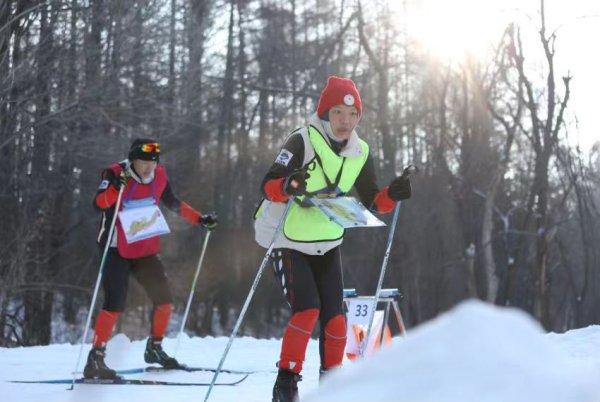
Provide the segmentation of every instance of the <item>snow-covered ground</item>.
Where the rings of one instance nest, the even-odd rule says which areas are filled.
[[[594,326],[561,334],[544,334],[538,325],[523,313],[471,301],[410,332],[406,339],[394,339],[394,345],[359,363],[348,363],[318,387],[318,343],[311,340],[300,387],[302,402],[341,401],[480,402],[600,402],[600,326]],[[78,349],[68,343],[42,347],[0,349],[0,402],[112,401],[143,402],[158,401],[203,401],[206,387],[78,385],[74,391],[66,391],[64,385],[35,384],[12,384],[9,380],[60,379],[69,377]],[[216,402],[269,402],[279,350],[279,340],[259,340],[251,338],[242,338],[235,341],[225,365],[228,369],[257,371],[236,387],[216,387],[210,400]],[[227,338],[193,338],[183,337],[177,357],[186,364],[216,367]],[[117,335],[109,342],[107,364],[116,369],[143,367],[144,341],[131,341],[123,335]],[[190,373],[172,372],[132,375],[128,377],[187,382],[211,381],[211,373]],[[166,339],[165,350],[172,351],[176,343],[174,339]],[[239,376],[222,374],[220,380],[233,380]]]
[[[410,332],[406,338],[358,365],[348,365],[325,382],[318,391],[302,402],[344,401],[349,402],[409,401],[428,402],[600,402],[600,327],[595,326],[560,334],[544,334],[540,326],[531,318],[521,311],[496,307],[469,300],[450,312]]]

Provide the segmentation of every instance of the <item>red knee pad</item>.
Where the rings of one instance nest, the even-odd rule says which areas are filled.
[[[117,320],[121,312],[117,312],[105,310],[101,310],[96,319],[94,337],[93,342],[93,346],[100,348],[105,346],[111,334]]]
[[[155,306],[153,314],[152,326],[151,333],[152,337],[157,338],[163,338],[167,328],[172,313],[173,305],[169,303]]]
[[[346,324],[346,318],[342,315],[337,315],[328,321],[324,329],[325,338],[324,343],[324,368],[327,369],[338,366],[342,364],[346,342],[346,333],[347,329]]]
[[[291,371],[295,373],[300,373],[305,356],[307,345],[319,315],[319,309],[313,308],[296,313],[292,316],[285,331],[282,342],[282,347],[278,367],[284,369]]]

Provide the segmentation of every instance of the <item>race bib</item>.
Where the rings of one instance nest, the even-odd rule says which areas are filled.
[[[119,218],[128,244],[149,238],[165,234],[170,233],[169,227],[160,209],[155,205],[141,206],[143,207],[125,209],[119,212]]]

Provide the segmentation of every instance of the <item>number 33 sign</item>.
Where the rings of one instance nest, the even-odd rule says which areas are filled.
[[[353,360],[360,355],[360,345],[365,338],[369,321],[373,308],[373,299],[369,298],[358,298],[346,301],[348,309],[346,314],[347,318],[347,337],[346,354],[349,359]],[[384,311],[376,311],[371,332],[369,341],[366,350],[366,354],[371,354],[376,347],[379,347],[379,342],[383,325]]]
[[[369,310],[370,304],[363,304],[361,301],[360,303],[356,303],[355,308],[355,312],[354,317],[367,317]],[[367,322],[368,324],[368,320],[367,318]]]

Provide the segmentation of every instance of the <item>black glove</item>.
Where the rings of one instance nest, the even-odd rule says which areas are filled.
[[[311,175],[305,170],[298,170],[289,175],[284,182],[283,187],[285,193],[290,196],[297,196],[304,195],[306,191],[306,181]]]
[[[217,215],[214,213],[206,213],[208,214],[203,214],[199,219],[199,224],[200,224],[209,230],[212,230],[216,228],[218,221]]]
[[[120,190],[122,186],[123,187],[126,186],[130,176],[127,170],[122,170],[120,174],[117,176],[113,176],[111,183],[117,190]]]
[[[397,201],[403,200],[407,199],[411,197],[411,186],[410,181],[408,177],[404,175],[395,178],[390,184],[388,188],[388,195],[392,200]]]

